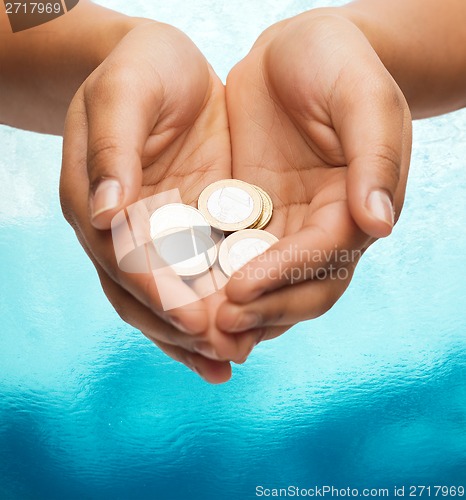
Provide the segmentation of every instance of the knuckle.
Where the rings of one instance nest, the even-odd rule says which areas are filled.
[[[188,359],[188,356],[184,355],[182,350],[176,346],[172,344],[167,343],[151,336],[149,337],[154,344],[166,355],[175,361],[185,365],[189,366],[190,359]]]
[[[370,97],[375,99],[389,112],[397,111],[401,112],[405,107],[406,101],[402,92],[392,77],[384,68],[379,66],[379,70],[368,74],[367,81],[366,91]]]
[[[111,165],[116,155],[122,154],[123,152],[120,142],[116,137],[110,136],[101,136],[90,141],[87,157],[87,166],[91,185],[99,178],[108,174],[105,170]]]
[[[399,112],[400,115],[404,114],[404,110],[406,106],[406,101],[402,93],[399,89],[394,83],[390,82],[390,86],[389,90],[384,92],[383,97],[385,106],[390,110]],[[386,84],[385,88],[388,86]]]
[[[401,153],[389,144],[380,144],[373,149],[372,154],[373,160],[377,166],[382,165],[384,168],[380,170],[379,174],[386,185],[387,185],[393,189],[395,189],[400,180],[401,162]]]
[[[295,311],[295,315],[299,321],[316,319],[327,313],[333,306],[337,300],[333,289],[326,289],[325,284],[319,288],[321,288],[319,292],[313,289],[308,290],[308,294],[312,293],[312,295],[308,295],[307,300],[303,300],[302,306],[297,310]]]
[[[255,342],[250,342],[241,349],[233,356],[231,360],[236,364],[244,364],[248,359],[251,353],[255,346]]]
[[[242,354],[238,354],[237,358],[233,359],[232,361],[236,364],[241,365],[245,364],[248,359],[250,354],[252,350],[252,347],[251,349],[247,351],[248,352]]]
[[[109,258],[102,257],[100,262],[105,268],[105,272],[106,278],[110,278],[113,282],[120,286],[121,286],[121,280],[123,272],[120,269],[117,262],[113,255]],[[112,299],[110,298],[114,296],[114,291],[109,289],[108,291],[104,286],[104,291],[112,304],[113,305]],[[102,284],[102,279],[103,275],[100,279]]]
[[[59,198],[61,210],[64,217],[69,223],[72,216],[72,212],[70,204],[70,191],[64,181],[63,182],[63,176],[60,181],[59,192]]]
[[[123,321],[140,330],[142,329],[138,327],[137,317],[132,312],[131,303],[123,298],[118,292],[116,282],[111,277],[109,278],[110,274],[106,271],[97,269],[101,286],[106,296],[118,315]]]

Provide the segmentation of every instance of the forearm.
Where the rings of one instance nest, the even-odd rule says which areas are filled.
[[[466,31],[464,27],[466,22],[466,0],[357,0],[338,10],[346,17],[352,20],[364,33],[405,94],[414,118],[421,118],[441,114],[466,106]]]
[[[11,32],[8,19],[4,11],[0,13],[0,122],[20,128],[47,133],[61,134],[69,102],[83,81],[103,60],[121,39],[127,33],[136,25],[147,20],[128,17],[96,5],[86,0],[82,1],[68,13],[43,25],[15,33]]]

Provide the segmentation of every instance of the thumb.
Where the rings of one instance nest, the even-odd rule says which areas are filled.
[[[109,229],[114,214],[137,200],[141,189],[142,179],[142,168],[141,159],[146,142],[155,124],[154,121],[158,114],[160,103],[155,97],[156,92],[145,93],[141,90],[143,86],[136,72],[132,73],[131,67],[120,69],[113,67],[84,88],[84,97],[88,126],[88,139],[87,166],[89,181],[89,208],[92,225],[98,229]]]
[[[350,212],[358,226],[367,234],[376,238],[386,237],[391,233],[396,217],[402,206],[407,179],[410,158],[411,138],[411,116],[404,97],[388,73],[380,78],[376,78],[375,85],[361,86],[359,92],[354,92],[345,103],[345,111],[337,125],[344,154],[348,165],[347,184],[347,195]]]

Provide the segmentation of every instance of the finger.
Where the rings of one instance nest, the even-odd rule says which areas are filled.
[[[345,112],[336,119],[336,127],[340,136],[345,157],[348,163],[347,190],[350,210],[359,227],[368,234],[374,237],[384,237],[391,233],[395,220],[395,210],[401,210],[402,199],[397,199],[397,192],[404,193],[410,156],[409,147],[411,140],[411,120],[406,102],[391,77],[387,74],[382,82],[378,82],[373,88],[362,87],[363,95],[354,95],[346,100]]]
[[[362,253],[362,249],[369,245],[370,238],[359,230],[349,213],[346,200],[342,200],[319,207],[311,216],[306,226],[296,233],[285,237],[261,255],[252,260],[232,276],[226,287],[226,293],[229,300],[236,303],[245,304],[257,299],[260,295],[282,287],[286,285],[295,285],[301,282],[313,279],[324,279],[331,273],[338,275],[338,270],[358,260]]]
[[[60,186],[60,193],[63,211],[70,224],[74,227],[82,245],[90,250],[89,254],[106,272],[114,281],[118,283],[158,316],[184,330],[195,333],[204,332],[208,325],[205,308],[191,288],[179,279],[173,280],[161,269],[157,269],[158,276],[154,275],[151,254],[146,247],[139,245],[137,251],[141,273],[125,273],[117,263],[111,231],[99,231],[92,224],[88,216],[87,197],[87,174],[85,169],[87,140],[84,104],[81,98],[76,98],[70,107],[66,122],[63,152],[63,162]],[[183,306],[176,308],[165,305],[164,297],[184,298]],[[139,235],[140,229],[133,216],[131,227],[137,232],[136,236],[144,240],[144,235]],[[133,237],[123,239],[129,241],[133,242]]]
[[[411,119],[407,103],[399,87],[381,62],[367,39],[349,23],[343,23],[338,30],[338,40],[346,31],[348,39],[352,41],[351,50],[358,54],[357,62],[344,63],[345,55],[347,60],[353,56],[347,47],[338,46],[339,56],[343,62],[336,71],[330,72],[332,81],[327,82],[327,88],[332,89],[327,94],[328,108],[332,124],[341,143],[345,160],[348,166],[347,189],[349,206],[352,215],[361,229],[368,234],[377,238],[387,236],[392,230],[395,219],[395,210],[401,210],[402,194],[406,180],[410,154],[411,132]]]
[[[108,299],[122,320],[136,328],[146,336],[152,340],[158,340],[168,344],[177,345],[189,351],[195,352],[193,347],[203,336],[188,334],[183,331],[183,325],[178,328],[177,321],[173,320],[170,325],[157,316],[149,309],[142,304],[108,276],[100,265],[94,261],[102,287]]]
[[[198,346],[213,346],[205,337],[195,337],[191,335],[186,335],[161,320],[106,275],[105,271],[94,261],[105,294],[123,321],[135,327],[164,351],[168,355],[187,366],[207,381],[213,383],[221,383],[229,380],[232,373],[227,359],[219,360],[216,354],[211,358],[212,350],[208,352],[209,356],[204,356]],[[240,333],[233,337],[224,337],[228,341],[223,343],[225,349],[229,347],[230,351],[225,355],[234,358],[236,363],[244,363],[255,346],[264,339],[270,339],[282,334],[289,326],[275,328],[262,328]]]
[[[213,384],[219,384],[227,382],[231,377],[231,367],[229,362],[225,361],[215,361],[204,357],[199,354],[191,353],[184,350],[182,348],[154,340],[154,343],[166,354],[173,359],[185,365],[206,381]]]
[[[241,335],[235,336],[229,335],[219,330],[216,324],[216,316],[220,305],[226,300],[223,291],[210,295],[204,299],[207,308],[209,321],[209,326],[203,338],[193,346],[195,351],[210,359],[216,360],[231,361],[241,364],[245,361],[256,344],[260,341],[264,334],[264,332],[256,330],[252,330],[245,332]]]
[[[144,88],[145,78],[137,69],[138,59],[129,58],[126,67],[112,66],[103,75],[99,74],[85,86],[84,95],[88,126],[87,165],[90,189],[89,205],[92,223],[97,229],[108,229],[112,218],[118,211],[136,201],[140,192],[142,180],[142,168],[141,159],[145,144],[158,117],[162,103],[162,90],[156,80],[151,90]]]
[[[324,314],[334,305],[344,292],[350,283],[354,269],[354,265],[340,269],[339,275],[330,276],[323,281],[315,280],[288,286],[261,296],[257,299],[247,304],[236,304],[229,302],[222,303],[217,315],[217,327],[223,331],[231,333],[242,332],[253,328],[258,329],[266,327],[295,324],[302,321],[316,318]],[[344,268],[345,272],[341,272]]]
[[[171,316],[171,326],[163,321],[120,286],[112,280],[108,276],[98,263],[94,261],[104,292],[121,318],[139,330],[151,340],[180,347],[189,353],[197,353],[208,359],[215,361],[233,361],[237,363],[243,363],[252,349],[262,337],[257,331],[246,332],[242,335],[234,337],[226,335],[212,327],[201,334],[193,334],[185,331],[185,325],[175,316]],[[212,308],[225,298],[211,296],[207,299]]]
[[[75,224],[78,228],[77,233],[84,247],[93,250],[88,252],[95,265],[103,268],[109,279],[124,289],[140,303],[165,321],[172,324],[184,332],[194,334],[205,332],[208,324],[205,306],[190,285],[182,281],[169,266],[162,267],[153,246],[149,244],[137,247],[132,251],[138,259],[138,272],[126,272],[121,269],[117,261],[113,246],[112,234],[108,231],[103,232],[94,228],[87,217],[82,217]],[[77,197],[74,203],[81,204],[80,208],[75,205],[75,213],[82,211],[86,202],[84,197]]]
[[[193,350],[194,337],[178,331],[155,316],[124,290],[111,280],[100,266],[96,266],[104,290],[108,298],[122,319],[139,330],[169,356],[185,365],[207,381],[216,384],[228,381],[231,376],[231,369],[228,361],[217,361],[205,357]]]
[[[228,362],[209,359],[194,351],[193,346],[197,340],[191,335],[187,335],[161,320],[117,284],[110,279],[99,265],[95,263],[104,292],[122,319],[139,330],[170,357],[184,364],[208,382],[216,384],[228,381],[231,376],[231,368]]]
[[[276,338],[291,329],[296,324],[289,324],[291,325],[269,326],[261,329],[265,331],[265,335],[263,337],[258,343],[262,342]]]
[[[273,88],[277,90],[284,104],[308,137],[334,165],[348,165],[347,191],[350,212],[360,228],[367,234],[375,238],[387,236],[391,232],[395,219],[394,209],[398,214],[401,208],[409,161],[409,145],[411,141],[411,119],[405,98],[394,80],[381,62],[368,40],[351,22],[338,17],[308,19],[304,17],[302,22],[283,30],[273,43],[269,68],[269,78]],[[296,64],[296,60],[309,61],[307,65]],[[332,55],[330,59],[322,54]],[[280,59],[284,63],[276,65]]]
[[[90,187],[90,205],[93,224],[100,229],[108,229],[113,214],[120,209],[135,201],[140,191],[142,172],[141,158],[148,159],[156,158],[162,150],[186,129],[189,122],[195,118],[204,104],[210,80],[210,73],[204,58],[195,45],[182,32],[161,23],[148,23],[131,30],[83,86],[88,124],[88,167]],[[151,50],[141,50],[148,46]]]
[[[231,332],[225,331],[225,335],[236,339],[243,344],[243,355],[234,363],[242,364],[246,362],[257,345],[263,341],[275,338],[281,335],[293,326],[293,324],[288,325],[272,326],[263,326],[259,328],[255,328],[248,330],[239,332],[235,332],[235,335],[230,335]],[[217,328],[219,323],[217,318]]]

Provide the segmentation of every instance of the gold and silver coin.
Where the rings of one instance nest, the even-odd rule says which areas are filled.
[[[221,243],[219,251],[219,264],[224,273],[229,277],[236,271],[242,267],[248,262],[261,254],[279,240],[274,235],[266,231],[257,229],[246,229],[234,233],[229,236]]]
[[[263,208],[262,213],[259,219],[250,229],[262,229],[266,227],[270,221],[272,217],[273,211],[273,203],[271,198],[269,194],[258,186],[254,185],[253,186],[259,193],[262,199],[263,204]]]
[[[263,210],[263,204],[262,197],[255,187],[243,181],[230,179],[215,182],[204,189],[201,194],[198,201],[198,208],[212,227],[227,232],[237,231],[248,228],[256,224],[261,217]]]
[[[196,208],[179,203],[170,203],[159,208],[150,216],[150,233],[156,251],[166,265],[171,267],[175,273],[184,278],[194,278],[208,271],[216,261],[218,252],[217,247],[211,237],[211,227],[202,214]]]
[[[199,231],[204,233],[209,237],[211,234],[211,226],[200,211],[191,206],[180,203],[169,203],[155,210],[150,217],[150,233],[152,240],[160,234],[173,230],[179,229],[194,228]]]
[[[191,279],[206,273],[218,260],[221,268],[228,277],[252,259],[265,251],[278,240],[274,235],[263,230],[271,220],[273,209],[272,198],[261,188],[233,178],[215,182],[203,189],[198,201],[198,209],[181,203],[171,203],[158,208],[150,217],[150,233],[156,252],[162,260],[162,267],[170,266],[176,274],[185,279]],[[223,233],[212,232],[212,228],[231,233],[218,247],[219,242],[213,239],[216,235],[223,238]]]
[[[183,278],[195,278],[205,273],[213,266],[217,259],[217,246],[210,236],[199,230],[192,228],[186,228],[186,229],[166,231],[165,233],[161,233],[153,240],[155,248],[158,254],[169,267],[179,276]]]

